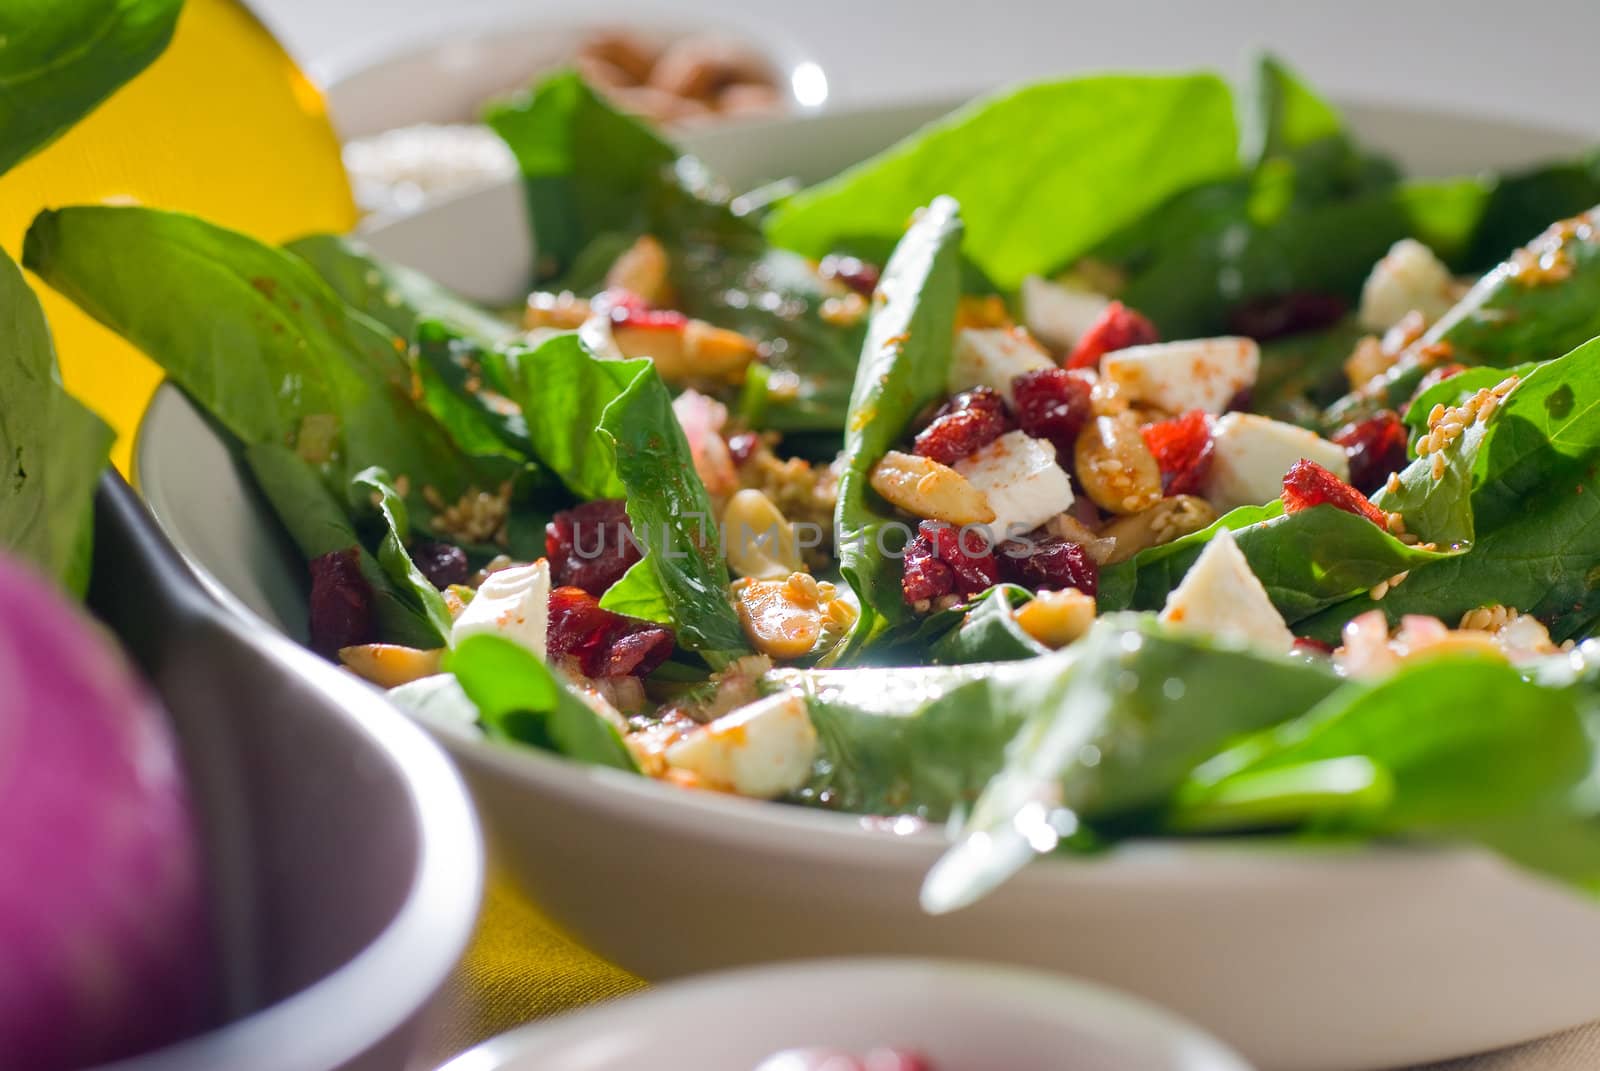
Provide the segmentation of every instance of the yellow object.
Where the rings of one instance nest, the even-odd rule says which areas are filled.
[[[155,63],[59,140],[0,179],[0,246],[17,258],[26,226],[41,208],[119,200],[189,211],[264,239],[279,241],[315,230],[349,230],[357,216],[322,97],[250,12],[233,0],[187,0],[170,47]],[[117,466],[127,472],[133,432],[161,373],[153,364],[111,332],[99,326],[36,278],[31,278],[51,323],[67,389],[114,426],[120,436],[113,455]]]
[[[491,871],[484,908],[472,949],[436,1005],[413,1065],[429,1068],[480,1042],[530,1020],[572,1010],[584,1004],[632,992],[645,986],[639,978],[597,957],[570,940],[521,895],[507,876]]]

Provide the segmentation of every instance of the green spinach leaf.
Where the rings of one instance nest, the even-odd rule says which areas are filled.
[[[918,410],[945,392],[960,285],[959,254],[963,230],[958,205],[943,196],[924,209],[902,239],[883,272],[852,394],[846,429],[844,461],[835,513],[835,538],[842,574],[860,599],[861,613],[853,629],[831,656],[836,660],[858,652],[888,627],[904,620],[908,613],[901,598],[899,568],[891,556],[900,547],[889,545],[899,521],[869,486],[870,470],[901,437]]]
[[[68,590],[81,595],[87,586],[92,544],[92,499],[96,483],[105,468],[113,434],[110,428],[68,395],[59,383],[52,340],[40,305],[14,262],[0,251],[0,421],[0,546],[62,583]]]
[[[1295,717],[1333,692],[1340,682],[1330,667],[1308,660],[1272,656],[1165,629],[1149,617],[1114,614],[1100,619],[1087,637],[1059,655],[1022,664],[1028,671],[996,691],[996,706],[1028,712],[1025,722],[1007,747],[1004,765],[983,791],[957,843],[929,874],[922,896],[923,907],[937,913],[962,907],[992,890],[1035,856],[1072,841],[1089,823],[1137,820],[1160,809],[1193,769],[1233,737]]]
[[[352,482],[354,492],[369,496],[373,507],[381,519],[383,532],[376,557],[397,593],[438,632],[441,642],[448,642],[451,635],[452,618],[438,589],[425,577],[408,552],[407,545],[410,539],[410,521],[405,504],[388,473],[375,466],[358,473]]]
[[[57,138],[158,57],[171,39],[183,0],[15,0],[0,8],[0,172],[5,172]]]
[[[940,195],[950,195],[964,205],[970,236],[967,252],[1001,287],[1015,287],[1026,274],[1049,271],[1072,260],[1178,192],[1237,172],[1237,133],[1229,87],[1209,75],[1099,75],[1031,85],[985,98],[927,127],[867,161],[778,205],[766,220],[773,242],[815,258],[832,251],[841,240],[898,235],[913,211]]]
[[[449,655],[448,667],[477,708],[481,722],[491,738],[525,744],[591,764],[637,773],[638,767],[621,738],[619,729],[589,706],[537,656],[503,637],[481,634],[468,637]]]

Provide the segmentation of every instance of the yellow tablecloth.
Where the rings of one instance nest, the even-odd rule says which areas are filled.
[[[430,1070],[462,1050],[527,1021],[640,989],[645,982],[582,948],[561,932],[520,893],[507,875],[491,872],[477,931],[467,956],[437,1003],[414,1066]]]

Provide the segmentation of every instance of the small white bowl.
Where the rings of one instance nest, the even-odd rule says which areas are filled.
[[[1089,983],[1040,972],[929,960],[828,960],[714,974],[509,1032],[454,1059],[442,1071],[754,1071],[765,1058],[789,1048],[825,1047],[860,1053],[887,1045],[917,1052],[937,1071],[1062,1071],[1250,1071],[1250,1066],[1216,1040],[1158,1007]]]
[[[534,84],[538,77],[570,63],[583,42],[596,31],[623,28],[654,44],[663,46],[695,34],[715,35],[740,42],[764,57],[793,112],[815,111],[828,95],[826,75],[790,33],[746,18],[721,17],[715,22],[681,16],[613,14],[602,17],[524,21],[484,28],[442,40],[434,40],[394,54],[353,60],[329,80],[324,90],[335,127],[345,141],[412,124],[475,122],[488,99]]]

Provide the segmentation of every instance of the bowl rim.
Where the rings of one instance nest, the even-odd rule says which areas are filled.
[[[101,525],[102,537],[124,538],[160,588],[179,602],[198,627],[222,630],[319,691],[396,769],[412,806],[417,855],[409,890],[383,929],[352,957],[306,987],[238,1019],[171,1045],[98,1067],[95,1071],[208,1071],[223,1066],[239,1071],[321,1071],[345,1065],[387,1038],[427,1008],[458,963],[476,927],[484,883],[484,845],[478,818],[459,772],[427,732],[365,684],[331,666],[253,614],[238,615],[239,606],[213,598],[220,587],[177,550],[151,512],[119,477],[108,475],[100,492],[115,517],[115,525]]]
[[[467,1050],[440,1067],[437,1071],[505,1071],[513,1060],[560,1057],[571,1048],[611,1034],[619,1024],[693,1019],[711,1009],[726,1011],[757,1003],[777,1005],[816,989],[842,987],[870,1005],[874,993],[891,993],[909,985],[941,987],[934,1004],[950,1004],[948,990],[986,993],[989,1004],[1002,1000],[1036,1015],[1040,1037],[1057,1029],[1112,1024],[1111,1036],[1141,1035],[1171,1050],[1182,1062],[1175,1071],[1253,1071],[1242,1056],[1192,1022],[1154,1003],[1099,983],[1042,970],[981,963],[909,956],[905,957],[823,958],[716,971],[564,1015],[555,1020],[524,1024]],[[958,1015],[976,1015],[956,1009]]]
[[[747,844],[760,840],[814,856],[851,859],[876,864],[949,846],[940,826],[924,824],[907,831],[887,831],[861,816],[711,793],[694,792],[611,769],[584,765],[543,751],[496,744],[456,726],[418,720],[455,759],[503,776],[531,777],[567,797],[584,797],[586,805],[629,812],[635,821],[660,822]],[[1209,840],[1154,838],[1124,842],[1092,858],[1053,856],[1035,860],[1011,881],[1037,880],[1061,883],[1136,881],[1153,870],[1170,874],[1173,864],[1199,869],[1201,880],[1225,882],[1245,868],[1256,881],[1268,867],[1285,880],[1303,870],[1326,872],[1328,867],[1403,870],[1444,866],[1512,868],[1511,864],[1479,846],[1441,841],[1334,841],[1245,835]],[[785,115],[682,133],[674,141],[688,153],[754,132],[942,114],[1006,87],[994,87],[983,92],[914,96]],[[1395,101],[1341,97],[1334,102],[1351,125],[1386,120],[1407,125],[1443,121],[1588,145],[1594,138],[1570,128]],[[375,218],[353,232],[362,237],[475,198],[499,195],[519,181],[513,177],[440,197],[410,215]],[[193,405],[171,380],[163,380],[140,421],[132,451],[132,475],[137,486],[148,459],[150,432],[165,404]],[[270,623],[231,592],[196,559],[182,557],[210,594],[238,614],[296,647]],[[1529,881],[1559,886],[1541,875],[1520,872]],[[160,510],[153,503],[151,513],[165,532]],[[182,551],[182,532],[167,532]]]

